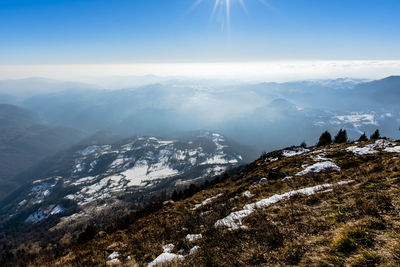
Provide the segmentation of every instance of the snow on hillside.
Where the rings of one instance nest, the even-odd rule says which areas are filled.
[[[347,151],[352,152],[356,155],[365,155],[377,153],[379,152],[373,148],[375,146],[368,145],[364,147],[351,146],[346,149]]]
[[[394,153],[400,153],[400,146],[396,146],[394,147],[388,147],[384,149],[385,152]]]
[[[273,204],[283,200],[299,194],[312,195],[316,193],[320,192],[324,189],[336,186],[347,184],[354,182],[352,179],[348,181],[344,181],[333,184],[324,184],[292,191],[282,194],[276,194],[268,198],[262,199],[260,201],[245,205],[241,210],[230,213],[228,216],[217,221],[214,226],[216,227],[226,227],[232,230],[236,230],[242,227],[242,221],[256,210],[256,209],[265,208]]]
[[[40,208],[36,211],[28,216],[25,222],[31,222],[35,223],[43,220],[47,218],[51,215],[54,215],[60,213],[64,211],[64,209],[61,205],[53,206],[55,205],[50,205],[50,206],[43,210]]]
[[[334,163],[331,161],[325,161],[323,162],[318,162],[308,167],[302,171],[299,172],[295,175],[298,176],[305,175],[311,173],[318,173],[328,169],[338,171],[340,171],[340,167],[339,167]]]
[[[28,196],[19,201],[18,209],[28,208],[35,204],[39,205],[35,212],[26,217],[26,222],[37,222],[45,219],[51,215],[60,213],[64,211],[59,202],[63,199],[75,202],[81,209],[80,215],[90,210],[90,206],[100,200],[112,203],[117,201],[118,195],[143,191],[158,185],[163,181],[167,180],[178,185],[204,178],[222,174],[226,170],[242,162],[242,156],[238,154],[225,152],[225,148],[229,147],[224,137],[218,133],[206,132],[189,140],[166,140],[154,137],[141,137],[129,139],[125,142],[114,145],[91,145],[75,151],[71,162],[70,171],[66,175],[52,176],[43,179],[38,179],[33,182]],[[57,190],[57,200],[53,196],[53,192]],[[61,192],[68,192],[63,196]],[[75,218],[73,215],[67,218]]]
[[[212,197],[206,199],[202,202],[198,204],[195,205],[193,209],[194,210],[196,210],[212,202],[213,200],[218,198],[222,196],[223,194],[221,193],[219,194],[218,194]]]
[[[381,139],[377,139],[374,143],[361,147],[355,146],[351,146],[345,149],[348,150],[346,151],[352,152],[356,155],[365,155],[378,153],[380,151],[377,149],[383,149],[384,152],[396,152],[397,148],[392,147],[396,145],[396,143],[390,140]]]
[[[175,246],[172,244],[168,244],[162,247],[164,252],[161,254],[155,259],[150,263],[146,266],[150,267],[154,266],[161,265],[169,261],[170,261],[183,258],[184,256],[177,254],[175,254],[171,252],[174,248]]]
[[[285,150],[282,152],[282,156],[287,157],[289,157],[299,155],[310,151],[311,150],[302,147],[298,147],[291,150]]]

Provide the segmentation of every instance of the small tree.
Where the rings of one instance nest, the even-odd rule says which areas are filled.
[[[78,243],[82,243],[87,241],[91,239],[95,236],[96,232],[96,231],[95,227],[91,224],[87,225],[84,231],[79,234],[78,239]]]
[[[303,141],[300,145],[300,147],[305,148],[307,148],[307,145],[305,141]]]
[[[341,128],[337,134],[334,139],[334,143],[338,144],[345,143],[348,141],[347,134],[346,130],[342,129]]]
[[[380,133],[378,129],[370,136],[371,141],[372,140],[376,140],[380,138]]]
[[[328,145],[332,143],[332,139],[331,135],[328,131],[324,131],[326,132],[322,133],[319,139],[319,141],[317,145],[318,147]]]
[[[171,199],[174,201],[178,201],[179,199],[179,195],[177,191],[175,189],[172,194]]]
[[[368,137],[367,137],[365,132],[360,136],[361,137],[357,140],[361,142],[368,141]]]

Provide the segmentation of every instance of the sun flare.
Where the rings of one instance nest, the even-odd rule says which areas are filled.
[[[247,0],[213,0],[211,1],[215,1],[213,7],[211,14],[211,19],[214,20],[217,14],[223,16],[222,20],[225,24],[226,23],[228,29],[230,27],[231,15],[231,8],[236,4],[240,5],[243,10],[247,15],[248,13],[247,7],[245,1]],[[193,9],[199,5],[208,0],[196,0],[191,9]],[[258,2],[267,7],[271,8],[270,4],[265,0],[258,0]]]

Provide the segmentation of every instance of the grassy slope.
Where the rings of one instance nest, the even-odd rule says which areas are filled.
[[[288,180],[281,180],[287,175],[292,175],[304,169],[301,165],[314,163],[310,153],[289,157],[267,164],[264,159],[275,155],[271,154],[265,155],[222,183],[200,192],[190,198],[167,205],[162,209],[137,221],[128,228],[92,240],[86,243],[72,246],[55,254],[44,256],[36,261],[35,266],[86,266],[104,265],[108,255],[114,251],[118,251],[123,265],[135,266],[150,262],[162,252],[162,246],[169,243],[175,244],[175,251],[186,255],[195,244],[201,248],[194,254],[172,265],[193,266],[245,266],[254,265],[275,266],[279,265],[326,266],[372,266],[377,265],[396,266],[400,264],[400,165],[399,154],[390,153],[356,156],[343,149],[350,144],[331,146],[326,155],[342,168],[341,172],[332,171],[295,177]],[[246,204],[274,195],[297,189],[325,183],[331,183],[351,179],[356,181],[351,184],[335,187],[333,191],[310,196],[298,195],[259,210],[248,217],[242,222],[249,228],[233,231],[214,227],[214,223],[227,215],[236,207],[241,208]],[[199,210],[192,210],[195,204],[219,193],[224,194]],[[185,235],[202,233],[203,239],[193,242],[185,241]],[[255,185],[253,181],[267,176],[268,182]],[[249,190],[255,197],[249,198],[242,196],[242,192]],[[205,211],[211,211],[205,215],[200,214]],[[132,260],[125,260],[127,256],[131,256]]]

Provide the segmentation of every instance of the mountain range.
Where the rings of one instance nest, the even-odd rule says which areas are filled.
[[[399,97],[400,76],[392,76],[381,80],[373,81],[346,79],[276,83],[242,84],[211,83],[186,80],[159,80],[159,84],[148,84],[133,89],[101,90],[93,85],[36,78],[0,81],[0,111],[1,128],[0,143],[0,200],[27,180],[16,176],[34,165],[47,156],[53,155],[100,132],[107,132],[117,136],[114,141],[132,136],[158,136],[172,140],[185,132],[201,129],[208,129],[225,135],[240,143],[253,147],[259,153],[302,142],[314,144],[319,133],[324,130],[335,132],[342,128],[346,128],[350,138],[356,139],[364,132],[371,134],[378,127],[385,136],[395,138],[399,136],[400,110],[396,101]]]

